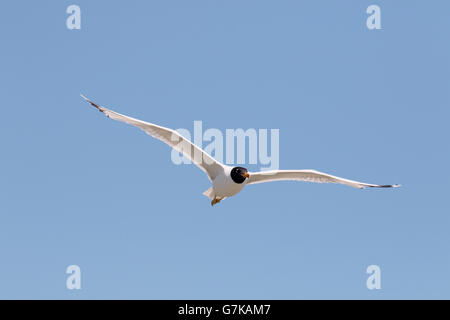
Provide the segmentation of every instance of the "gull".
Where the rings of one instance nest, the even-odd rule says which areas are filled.
[[[275,181],[290,180],[316,182],[317,183],[333,183],[346,185],[361,189],[368,188],[393,188],[401,186],[396,184],[392,185],[381,185],[365,183],[342,178],[314,170],[277,170],[254,172],[249,172],[246,168],[237,166],[234,167],[226,165],[216,160],[197,146],[174,130],[127,116],[123,115],[99,105],[90,100],[83,95],[81,95],[86,101],[103,113],[109,118],[132,125],[141,129],[151,136],[165,143],[188,158],[198,167],[205,172],[212,184],[212,186],[202,194],[211,199],[211,205],[213,206],[221,201],[238,193],[247,185]]]

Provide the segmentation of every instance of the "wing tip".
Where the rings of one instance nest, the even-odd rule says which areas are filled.
[[[95,103],[86,97],[82,94],[80,92],[80,95],[83,99],[89,103],[94,107],[99,110],[99,111],[103,113],[105,109],[99,105]]]
[[[392,185],[376,185],[370,186],[368,187],[384,188],[397,188],[402,186],[399,184],[394,184]]]

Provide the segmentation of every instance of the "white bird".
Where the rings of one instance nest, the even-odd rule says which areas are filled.
[[[191,142],[174,130],[136,119],[123,115],[103,107],[80,95],[89,103],[110,118],[119,121],[138,127],[153,137],[162,141],[182,154],[189,159],[197,166],[206,173],[213,185],[202,194],[211,199],[211,205],[214,205],[224,199],[235,195],[241,191],[246,184],[254,184],[275,181],[288,180],[307,181],[321,183],[333,183],[342,184],[361,189],[368,187],[385,188],[399,187],[401,185],[381,185],[371,184],[350,180],[313,170],[281,170],[254,172],[249,172],[246,168],[240,167],[232,167],[218,162],[207,153]]]

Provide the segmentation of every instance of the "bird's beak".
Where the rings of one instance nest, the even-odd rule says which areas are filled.
[[[248,172],[247,171],[244,175],[243,173],[243,177],[248,178],[250,177],[248,176],[250,176]]]

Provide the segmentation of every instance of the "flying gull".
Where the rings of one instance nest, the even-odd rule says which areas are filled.
[[[81,95],[86,101],[110,118],[119,121],[138,127],[153,137],[162,141],[191,160],[197,166],[204,171],[212,183],[211,187],[202,194],[211,199],[211,205],[215,205],[226,198],[233,196],[240,192],[246,185],[275,181],[287,180],[306,181],[320,183],[331,183],[342,184],[361,189],[368,187],[373,188],[392,188],[401,186],[399,185],[381,185],[364,183],[342,178],[314,170],[278,170],[255,172],[250,172],[245,168],[238,166],[234,167],[223,164],[214,159],[210,155],[182,136],[174,130],[126,116],[113,111],[99,105]]]

